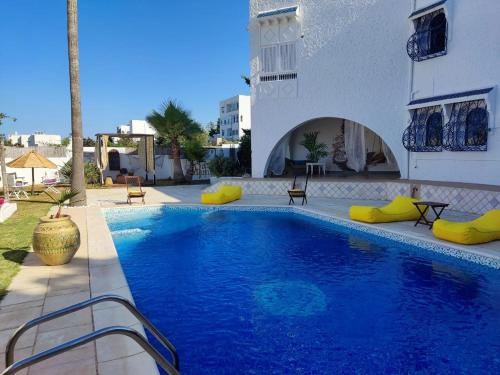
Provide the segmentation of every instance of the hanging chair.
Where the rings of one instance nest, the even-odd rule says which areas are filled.
[[[341,129],[342,129],[341,134],[337,135],[334,139],[333,148],[333,163],[337,166],[343,171],[354,171],[347,166],[347,158],[345,148],[345,139],[344,135],[345,119]]]

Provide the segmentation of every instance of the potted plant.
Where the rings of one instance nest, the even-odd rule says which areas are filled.
[[[324,143],[318,143],[317,138],[320,132],[316,131],[312,131],[303,134],[303,139],[300,144],[308,150],[307,161],[314,163],[320,162],[319,160],[328,156],[328,146]]]
[[[40,221],[36,227],[33,234],[33,248],[38,257],[47,265],[61,265],[70,262],[80,245],[80,233],[78,228],[69,215],[62,214],[62,206],[70,199],[78,195],[78,191],[68,189],[61,192],[58,197],[51,196],[58,207],[56,214],[40,218]]]

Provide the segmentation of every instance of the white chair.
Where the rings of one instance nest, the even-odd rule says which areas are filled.
[[[23,180],[25,179],[19,176],[18,178],[16,173],[7,173],[6,175],[7,179],[7,183],[9,191],[8,198],[14,197],[16,199],[20,200],[25,199],[29,199],[28,195],[23,188],[29,184]]]

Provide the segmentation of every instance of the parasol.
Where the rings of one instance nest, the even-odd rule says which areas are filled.
[[[34,190],[35,181],[34,174],[34,169],[38,168],[57,169],[57,166],[52,162],[40,154],[33,150],[13,160],[7,164],[8,167],[13,168],[32,168],[32,188],[31,192],[33,196]]]

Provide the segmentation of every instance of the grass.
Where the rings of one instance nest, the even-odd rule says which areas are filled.
[[[39,220],[40,217],[45,216],[50,208],[53,204],[46,194],[34,197],[32,201],[17,201],[17,211],[5,222],[0,225],[0,300],[6,294],[6,290],[12,279],[18,271],[25,257],[31,248],[32,237],[32,233]]]

